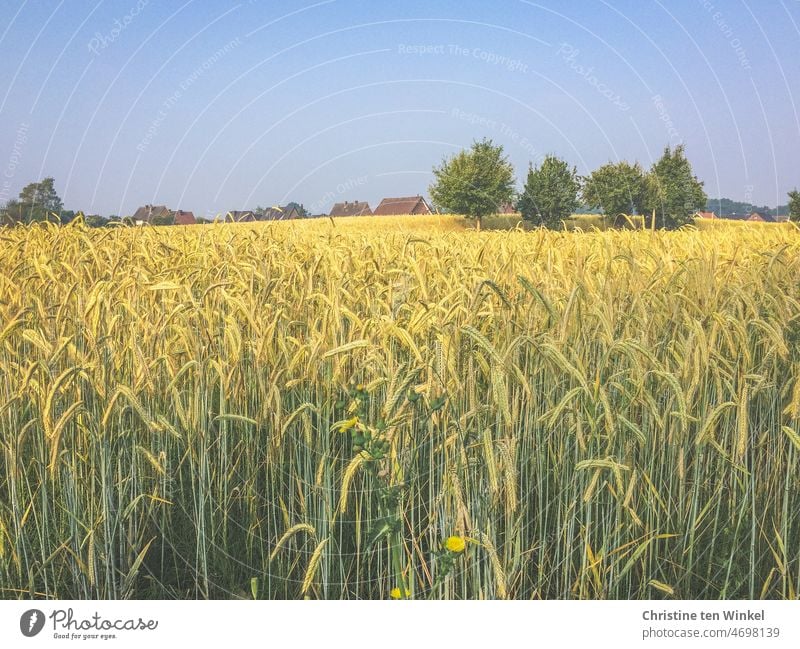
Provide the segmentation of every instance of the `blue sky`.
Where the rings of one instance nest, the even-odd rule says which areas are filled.
[[[205,215],[297,200],[317,214],[340,200],[368,200],[374,206],[382,196],[427,194],[433,164],[484,136],[503,145],[522,182],[529,164],[550,152],[566,158],[583,174],[610,160],[629,159],[649,166],[668,145],[683,144],[708,194],[770,205],[785,204],[787,191],[800,184],[800,3],[787,0],[591,0],[570,3],[542,0],[360,2],[337,0],[211,2],[207,0],[84,0],[4,0],[0,9],[0,202],[12,198],[30,181],[52,175],[67,208],[103,214],[131,214],[139,204],[155,202]]]

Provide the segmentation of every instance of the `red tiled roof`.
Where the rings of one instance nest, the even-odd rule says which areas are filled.
[[[194,214],[190,211],[185,211],[179,210],[175,212],[174,219],[174,225],[187,225],[196,224],[196,219]]]
[[[757,212],[752,212],[747,219],[749,221],[775,222],[775,219],[770,215],[765,213]]]
[[[172,213],[165,205],[156,206],[148,204],[137,209],[132,218],[136,222],[150,223],[155,218],[163,218],[167,217]]]
[[[379,205],[373,212],[374,215],[394,215],[417,214],[430,214],[432,211],[425,200],[420,196],[411,196],[413,197],[384,198]]]
[[[342,203],[336,203],[331,210],[329,216],[334,217],[357,216],[371,216],[373,213],[367,202],[358,202],[360,201],[348,202],[346,201]]]

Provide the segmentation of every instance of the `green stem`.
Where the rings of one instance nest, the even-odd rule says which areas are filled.
[[[393,532],[389,538],[389,548],[397,586],[400,590],[400,599],[407,599],[406,594],[408,591],[403,573],[401,558],[401,548],[402,546],[399,532]]]

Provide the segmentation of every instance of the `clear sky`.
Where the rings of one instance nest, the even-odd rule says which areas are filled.
[[[427,194],[432,165],[481,137],[503,144],[521,182],[529,164],[549,152],[566,158],[583,174],[610,160],[638,160],[647,168],[668,145],[683,144],[708,194],[773,206],[786,203],[786,192],[800,183],[800,2],[785,0],[504,0],[388,1],[322,0],[213,2],[209,0],[2,0],[0,11],[0,202],[14,197],[26,183],[51,175],[67,208],[106,215],[132,213],[139,204],[160,203],[204,215],[298,201],[317,214],[341,200],[367,200],[374,206],[382,196]]]

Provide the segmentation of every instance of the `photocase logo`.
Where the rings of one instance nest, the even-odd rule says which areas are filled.
[[[106,618],[96,611],[89,617],[76,617],[72,608],[66,609],[53,609],[47,617],[51,620],[55,639],[100,639],[105,640],[119,637],[116,632],[155,631],[159,625],[159,621],[154,619],[145,619],[141,617],[119,618]],[[20,631],[26,637],[34,637],[42,631],[46,622],[46,615],[40,609],[29,609],[20,616]]]
[[[20,629],[23,635],[27,637],[33,637],[40,633],[44,626],[45,622],[45,616],[43,612],[37,609],[30,609],[22,614],[20,621]]]

